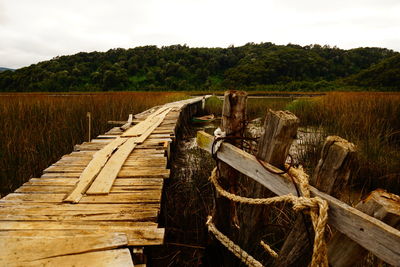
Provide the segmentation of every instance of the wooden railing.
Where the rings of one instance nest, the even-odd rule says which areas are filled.
[[[400,262],[400,231],[380,220],[385,216],[379,213],[391,214],[390,224],[395,224],[399,222],[400,206],[400,197],[380,190],[374,191],[369,198],[362,202],[355,208],[324,192],[310,185],[311,196],[317,196],[327,201],[329,205],[328,223],[340,232],[332,240],[328,243],[330,264],[334,266],[349,266],[353,261],[365,256],[366,250],[371,252],[380,259],[392,265],[399,266]],[[295,185],[287,176],[278,174],[281,170],[265,162],[266,168],[260,163],[259,158],[231,144],[224,141],[216,154],[217,158],[237,171],[249,177],[277,195],[297,194]],[[211,153],[214,140],[214,136],[201,131],[197,135],[197,143],[199,147]],[[324,166],[324,161],[332,160],[338,152],[334,151],[329,152],[329,140],[327,140],[325,154],[323,154],[317,169],[328,176],[327,171],[321,169],[329,167],[329,162]],[[336,174],[332,175],[348,176],[347,170],[341,172],[340,168],[344,166],[330,166]],[[340,245],[340,233],[351,239],[344,240]],[[341,164],[345,165],[346,155],[342,155]],[[314,181],[310,184],[322,184]],[[336,255],[338,251],[342,251],[340,255]],[[337,186],[333,181],[331,186]],[[235,179],[234,176],[228,179]],[[270,131],[265,128],[265,132]],[[316,179],[314,174],[312,179]]]

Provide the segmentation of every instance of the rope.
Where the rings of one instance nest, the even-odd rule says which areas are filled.
[[[310,195],[308,181],[308,176],[300,169],[289,168],[288,174],[293,176],[299,184],[302,195],[301,197],[297,197],[291,194],[268,198],[249,198],[236,195],[229,192],[222,188],[218,181],[217,168],[214,168],[210,177],[211,182],[213,183],[217,191],[223,196],[235,202],[253,205],[269,205],[274,203],[289,202],[293,204],[293,209],[296,211],[309,210],[315,234],[312,260],[311,265],[312,267],[321,266],[328,266],[327,253],[327,249],[324,237],[324,232],[328,217],[327,213],[328,211],[328,206],[327,202],[318,197],[311,198]],[[267,252],[268,252],[275,257],[276,253],[268,246]],[[247,253],[240,248],[242,254]]]
[[[232,241],[226,236],[218,230],[212,222],[212,218],[213,217],[209,216],[207,221],[206,224],[208,226],[208,230],[213,233],[216,238],[229,250],[245,264],[250,267],[263,267],[263,265],[242,249]]]
[[[263,241],[261,239],[260,244],[272,257],[277,258],[278,258],[278,254],[267,244]]]

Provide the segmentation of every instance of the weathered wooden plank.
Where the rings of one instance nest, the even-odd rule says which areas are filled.
[[[77,183],[78,179],[79,178],[36,178],[32,178],[27,182],[23,184],[26,185],[47,185],[58,186],[56,185],[65,186],[63,185],[68,186],[68,185],[73,186]]]
[[[67,173],[45,173],[40,177],[43,178],[75,178],[75,179],[79,178],[82,174],[81,172],[70,173],[66,172]],[[82,183],[80,186],[79,183],[80,179],[79,179],[75,188],[79,185],[79,189],[80,188],[84,186],[83,185]],[[75,196],[75,193],[74,194]]]
[[[121,136],[119,134],[111,135],[113,134],[109,134],[107,135],[98,135],[97,138],[106,139],[113,139],[119,137],[117,136]]]
[[[69,172],[76,173],[81,172],[85,169],[86,165],[82,166],[71,166],[65,165],[67,166],[51,166],[47,168],[42,172],[45,173],[53,173],[51,172],[60,173]]]
[[[399,231],[376,219],[367,215],[310,186],[311,196],[317,196],[328,201],[329,207],[329,223],[337,229],[388,263],[394,265],[400,263],[400,231]],[[217,155],[219,159],[225,162],[244,174],[252,178],[266,187],[278,195],[292,194],[296,196],[296,191],[289,178],[274,174],[267,171],[253,156],[231,145],[223,143]],[[198,132],[197,139],[198,146],[210,152],[214,138],[210,135],[204,132]],[[274,169],[273,165],[268,165],[269,168]]]
[[[87,195],[94,194],[107,194],[110,192],[112,185],[125,161],[129,155],[136,145],[136,138],[129,138],[129,140],[124,143],[108,161],[98,175],[89,188],[86,192]]]
[[[165,113],[165,114],[169,112],[171,109],[167,107],[162,107],[156,111],[152,114],[147,117],[144,121],[132,127],[123,133],[121,136],[128,137],[134,137],[139,136],[145,133],[148,129],[148,128],[152,126],[155,120],[154,119],[161,114]]]
[[[70,221],[138,221],[156,221],[158,214],[158,210],[148,211],[134,211],[127,209],[123,210],[105,211],[99,210],[95,211],[87,210],[68,210],[52,209],[46,210],[37,207],[21,209],[14,209],[16,208],[11,206],[8,208],[0,208],[0,221],[59,221],[63,220]]]
[[[383,190],[378,189],[370,193],[368,197],[356,205],[357,209],[390,225],[398,228],[400,220],[400,197],[396,195],[388,193]],[[355,266],[363,260],[363,259],[368,253],[363,247],[341,233],[335,233],[328,244],[328,253],[330,264],[333,266]]]
[[[120,247],[128,244],[128,240],[126,235],[121,233],[104,233],[104,235],[92,234],[94,235],[65,236],[60,237],[54,236],[26,237],[19,236],[19,237],[0,236],[0,245],[2,248],[0,251],[0,262],[6,263],[12,261],[18,262],[25,261],[33,261],[45,258],[55,257],[65,255],[82,253],[99,250],[110,249]]]
[[[90,159],[85,160],[63,161],[56,162],[45,170],[44,172],[76,172],[83,171],[83,170],[87,165],[90,161]],[[167,159],[164,157],[152,156],[150,157],[145,157],[147,158],[139,157],[133,158],[125,160],[124,166],[126,166],[129,162],[129,165],[152,166],[157,166],[158,164],[162,165],[167,163]]]
[[[9,266],[28,266],[57,266],[61,267],[65,266],[84,267],[89,267],[93,266],[100,267],[106,267],[110,266],[121,267],[134,267],[129,249],[125,248],[126,249],[117,249],[101,251],[96,251],[79,254],[67,255],[56,257],[49,258],[45,258],[40,260],[23,262],[21,263],[9,263],[8,267]]]
[[[102,203],[104,204],[94,203],[83,204],[79,203],[78,204],[60,203],[44,203],[26,202],[22,203],[14,202],[2,202],[0,205],[0,209],[7,209],[11,208],[16,209],[27,209],[32,208],[54,210],[72,211],[95,212],[102,211],[107,212],[112,211],[117,212],[121,210],[124,211],[132,211],[132,210],[140,212],[145,211],[160,210],[160,203],[133,203],[129,204],[113,203]]]
[[[15,190],[15,193],[46,193],[50,194],[57,193],[68,193],[73,189],[73,185],[59,185],[55,186],[51,185],[25,185]],[[130,185],[118,186],[113,186],[110,191],[111,193],[134,192],[141,192],[144,190],[162,190],[162,183],[157,184],[149,184],[129,186]]]
[[[27,237],[31,236],[35,237],[48,236],[66,236],[91,235],[95,234],[100,235],[110,233],[121,233],[125,234],[128,238],[128,246],[137,246],[160,245],[163,243],[165,229],[161,228],[151,227],[140,227],[142,228],[135,227],[137,228],[125,229],[121,231],[106,229],[105,230],[93,229],[86,230],[66,229],[59,229],[45,230],[41,229],[27,230],[4,230],[0,231],[0,236],[15,237]]]
[[[156,177],[168,178],[170,173],[170,170],[166,169],[162,169],[153,167],[144,167],[140,169],[139,169],[135,167],[131,167],[127,166],[128,167],[123,167],[119,172],[117,177],[149,177],[158,178]],[[72,173],[67,172],[63,173],[46,173],[41,176],[41,178],[75,178],[75,179],[80,177],[81,173],[76,172]]]
[[[88,165],[79,177],[79,180],[74,190],[66,197],[64,201],[71,202],[75,203],[79,201],[83,194],[87,189],[98,174],[103,166],[105,165],[108,159],[112,154],[114,150],[127,141],[125,138],[117,138],[110,143],[105,146],[102,150],[97,152],[93,155],[93,159]]]
[[[118,177],[122,178],[125,177],[143,177],[162,178],[169,178],[170,174],[170,170],[168,169],[148,168],[136,169],[138,168],[131,168],[128,167],[124,168],[119,172]]]
[[[147,191],[140,192],[118,193],[112,193],[105,195],[87,195],[82,197],[80,203],[156,203],[161,201],[161,190],[145,190]]]
[[[15,193],[50,193],[48,194],[57,193],[67,193],[71,191],[74,185],[65,185],[59,186],[61,185],[55,186],[38,186],[24,185],[15,190]]]
[[[74,151],[69,154],[67,154],[61,157],[61,158],[74,157],[88,157],[92,156],[97,152],[95,151]]]
[[[159,178],[139,177],[141,178],[117,178],[114,183],[114,186],[144,186],[163,185],[163,179]],[[72,178],[32,178],[23,185],[48,186],[58,186],[56,185],[65,186],[72,186],[79,180]]]
[[[157,227],[157,223],[153,222],[134,222],[112,221],[0,221],[0,227],[1,231],[10,230],[65,230],[69,229],[72,230],[97,230],[118,231],[122,232],[132,230],[135,228],[140,228],[151,227],[149,228]]]
[[[95,150],[99,150],[105,147],[107,145],[104,143],[99,143],[85,142],[81,144],[79,144],[74,146],[74,150],[77,151],[84,151]]]
[[[147,190],[144,192],[114,193],[111,193],[107,195],[91,196],[82,196],[80,203],[136,203],[159,202],[161,199],[161,190]],[[62,202],[66,194],[64,193],[55,193],[51,194],[45,193],[37,193],[33,194],[25,193],[12,193],[0,200],[0,202],[17,202],[58,203]]]

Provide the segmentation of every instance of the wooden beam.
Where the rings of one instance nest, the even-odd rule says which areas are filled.
[[[380,189],[371,192],[367,198],[356,205],[357,209],[386,223],[394,227],[399,226],[400,218],[400,197]],[[354,266],[358,263],[362,262],[363,258],[368,254],[368,251],[358,244],[346,236],[340,233],[335,233],[334,235],[328,244],[328,254],[330,261],[330,265],[335,267]]]
[[[383,260],[390,264],[395,265],[400,262],[400,231],[389,226],[381,221],[369,216],[362,212],[310,186],[311,195],[320,197],[328,202],[329,206],[329,218],[327,222],[346,235]],[[249,154],[234,146],[224,143],[217,154],[218,158],[244,174],[252,178],[266,187],[278,195],[282,195],[291,194],[296,195],[296,189],[288,177],[277,175],[269,172],[257,161],[253,155]],[[197,143],[199,147],[211,153],[211,148],[214,137],[204,132],[200,131],[197,135]],[[269,168],[279,171],[280,170],[270,165]]]

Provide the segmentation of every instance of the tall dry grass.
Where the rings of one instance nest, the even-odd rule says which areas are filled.
[[[88,130],[87,111],[92,113],[92,138],[112,127],[107,124],[107,120],[127,120],[129,114],[135,114],[156,105],[181,99],[186,98],[186,94],[178,93],[146,93],[134,92],[129,93],[83,94],[66,94],[62,95],[46,94],[0,94],[0,171],[0,195],[4,196],[15,189],[31,177],[37,177],[41,175],[41,171],[65,154],[71,152],[74,145],[87,140]]]
[[[289,97],[272,97],[270,98],[248,98],[247,103],[247,114],[248,120],[252,120],[260,117],[264,118],[268,109],[279,110],[284,109],[293,99]],[[220,117],[222,112],[223,99],[214,96],[206,100],[206,107],[205,112],[209,114],[214,114]]]
[[[322,128],[326,135],[338,135],[356,144],[359,152],[359,166],[358,171],[353,181],[363,188],[367,191],[380,187],[392,192],[400,194],[400,93],[352,93],[336,92],[330,93],[325,96],[306,100],[297,100],[287,107],[299,117],[303,126],[317,126]]]

